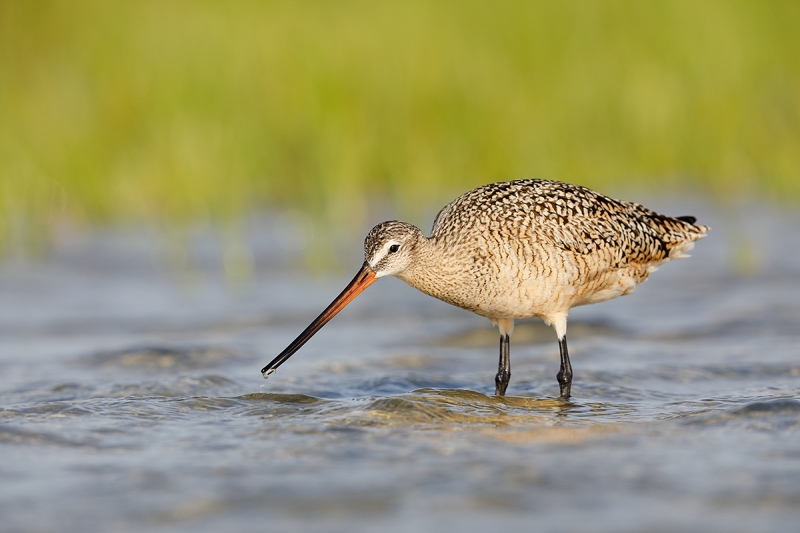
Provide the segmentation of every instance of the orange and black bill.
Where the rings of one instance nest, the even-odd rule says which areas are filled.
[[[365,262],[360,270],[354,278],[331,304],[278,356],[261,370],[262,375],[266,378],[303,346],[311,337],[361,292],[378,279],[369,265]]]

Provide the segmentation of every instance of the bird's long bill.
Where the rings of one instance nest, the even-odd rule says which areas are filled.
[[[353,279],[332,303],[278,356],[262,369],[262,375],[266,378],[297,351],[321,328],[361,292],[378,279],[369,265],[365,262],[361,269]]]

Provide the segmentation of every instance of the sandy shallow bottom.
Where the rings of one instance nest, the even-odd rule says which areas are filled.
[[[68,240],[44,261],[8,261],[0,266],[0,507],[3,531],[463,531],[522,529],[528,531],[796,531],[800,518],[800,245],[798,216],[753,209],[747,231],[702,206],[693,211],[715,229],[688,260],[667,264],[631,296],[572,312],[569,335],[575,377],[572,401],[557,400],[558,349],[553,332],[534,321],[519,324],[511,343],[512,379],[507,398],[492,397],[498,334],[484,320],[423,296],[395,280],[384,280],[369,289],[266,382],[258,371],[320,311],[353,274],[316,279],[286,265],[267,230],[252,239],[257,275],[248,286],[227,285],[215,264],[215,245],[197,241],[198,269],[189,282],[153,261],[157,241],[142,233],[101,233]],[[354,245],[353,270],[361,263]]]

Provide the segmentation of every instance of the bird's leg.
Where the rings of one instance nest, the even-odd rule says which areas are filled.
[[[560,385],[560,397],[567,400],[570,396],[572,378],[573,374],[568,352],[566,339],[566,335],[559,338],[559,344],[561,360],[561,364],[560,369],[556,377]]]
[[[511,374],[510,369],[510,339],[508,334],[501,334],[500,339],[500,354],[499,359],[498,372],[495,378],[496,386],[496,390],[495,395],[500,396],[504,396],[509,383]]]

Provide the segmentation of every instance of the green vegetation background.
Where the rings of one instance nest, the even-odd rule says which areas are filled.
[[[363,226],[370,204],[384,202],[413,222],[472,186],[512,178],[543,177],[578,183],[606,191],[629,187],[701,193],[720,198],[756,194],[777,198],[800,198],[800,1],[690,1],[310,1],[66,1],[0,0],[0,249],[14,242],[45,239],[61,224],[143,223],[167,227],[200,221],[229,222],[257,209],[293,207],[307,212],[328,229]]]

